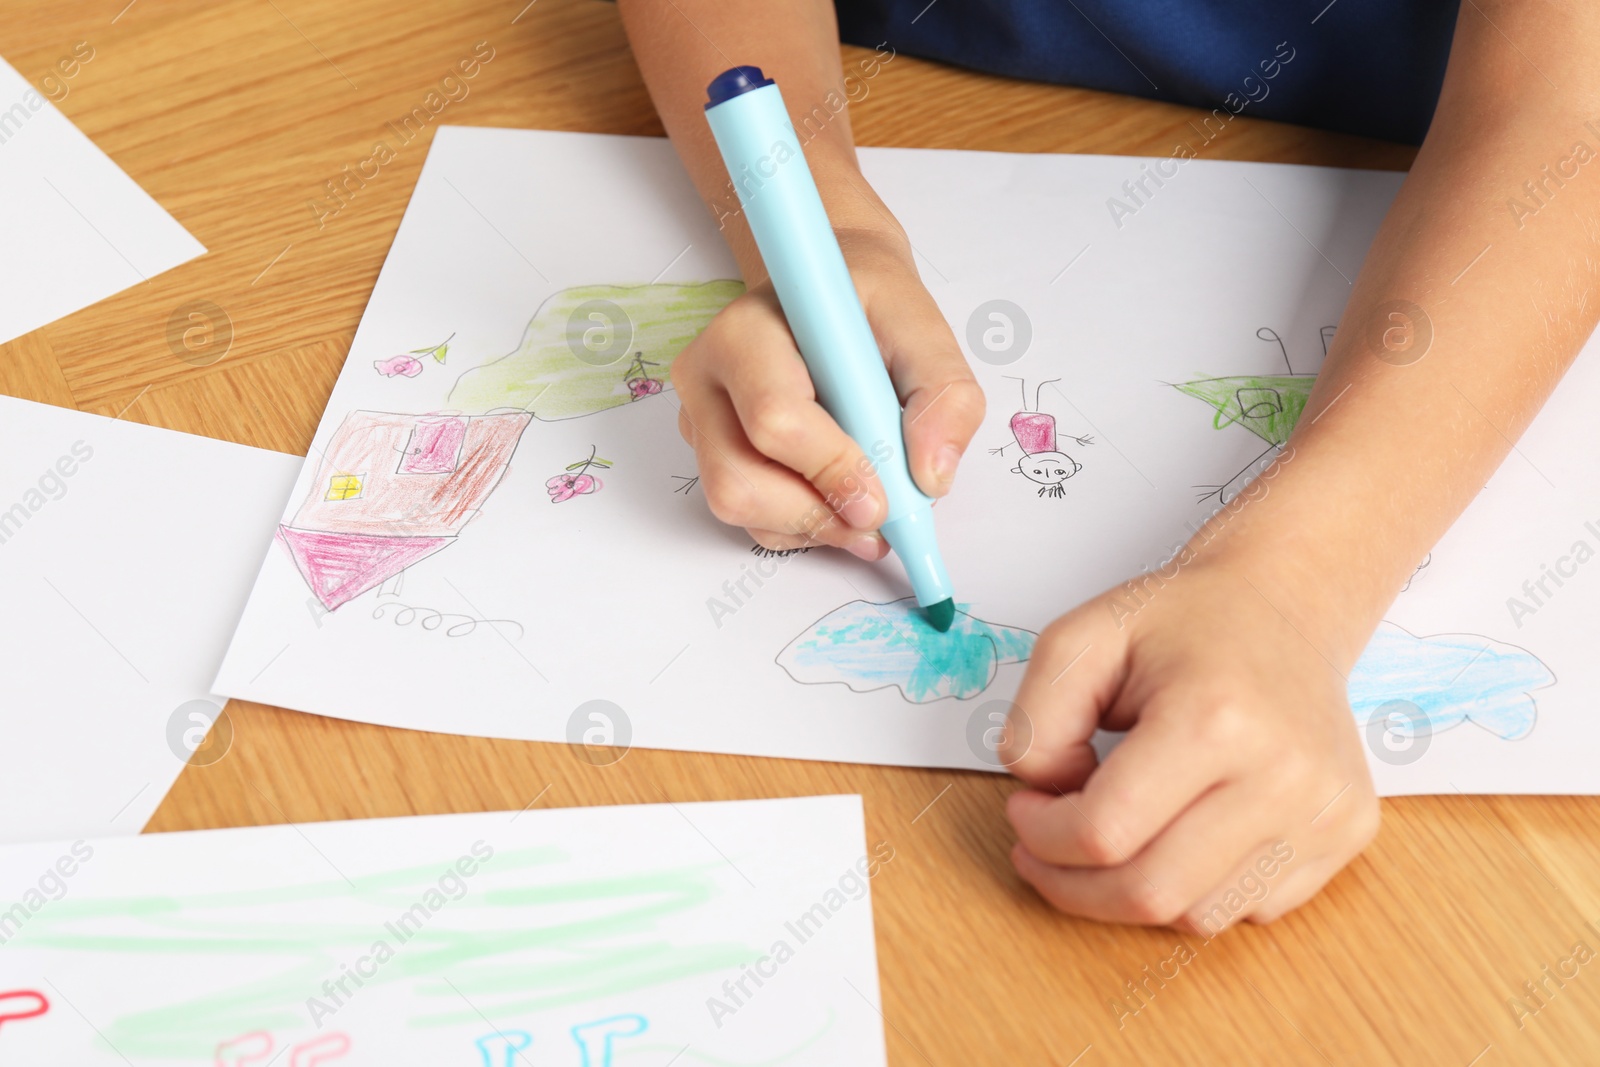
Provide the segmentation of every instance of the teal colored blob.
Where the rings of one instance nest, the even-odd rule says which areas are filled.
[[[1348,678],[1348,698],[1359,722],[1365,723],[1378,708],[1391,701],[1404,700],[1416,706],[1425,717],[1431,732],[1437,733],[1469,720],[1505,740],[1519,739],[1532,731],[1538,711],[1532,692],[1556,682],[1551,670],[1529,651],[1474,634],[1443,634],[1419,637],[1387,621],[1380,626]]]
[[[930,605],[925,609],[928,620],[933,627],[942,633],[948,632],[954,621],[955,613],[955,606],[952,599],[947,598],[943,600]]]
[[[1029,630],[992,624],[951,606],[952,621],[947,632],[938,630],[911,597],[883,604],[857,600],[835,609],[797,637],[779,654],[777,662],[797,681],[807,684],[842,683],[858,693],[894,687],[911,703],[924,703],[948,697],[964,699],[978,695],[991,684],[1000,666],[1027,661],[1037,635]]]

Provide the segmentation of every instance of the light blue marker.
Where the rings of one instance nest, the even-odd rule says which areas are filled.
[[[875,464],[889,507],[880,531],[906,568],[917,602],[937,630],[947,631],[954,619],[953,592],[935,538],[930,498],[916,487],[908,468],[903,433],[903,412],[777,86],[755,67],[743,66],[720,73],[709,85],[706,115],[783,310],[823,406]]]

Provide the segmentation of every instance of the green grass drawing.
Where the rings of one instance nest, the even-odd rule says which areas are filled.
[[[1243,375],[1237,376],[1199,379],[1174,385],[1179,391],[1203,401],[1214,409],[1213,425],[1217,430],[1236,424],[1244,427],[1271,446],[1281,448],[1287,441],[1303,411],[1316,379],[1314,375]]]
[[[465,373],[458,379],[447,400],[468,413],[523,409],[544,422],[577,418],[644,399],[665,388],[672,361],[723,307],[745,291],[739,281],[718,280],[696,284],[590,285],[565,289],[550,296],[531,318],[517,350]]]

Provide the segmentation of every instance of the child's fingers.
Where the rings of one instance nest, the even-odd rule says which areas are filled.
[[[798,535],[747,527],[747,532],[761,547],[774,551],[788,551],[815,547],[824,543],[809,535]],[[857,534],[851,531],[849,541],[842,547],[868,562],[876,562],[889,552],[889,545],[879,534]]]
[[[875,530],[886,514],[883,492],[873,466],[860,447],[813,398],[812,384],[792,343],[781,347],[769,344],[720,363],[710,371],[719,378],[736,411],[745,435],[758,452],[802,476],[844,521],[857,530]]]
[[[1040,636],[1031,654],[1026,673],[1014,701],[1013,721],[999,752],[1006,768],[1018,777],[1034,786],[1063,785],[1084,767],[1085,751],[1105,709],[1110,707],[1120,687],[1126,648],[1126,633],[1106,624],[1104,603],[1096,599],[1053,622]]]
[[[680,417],[696,454],[704,495],[713,514],[723,522],[748,529],[780,532],[802,540],[785,547],[799,547],[801,543],[840,546],[865,559],[880,559],[882,540],[878,535],[855,530],[840,521],[810,485],[791,471],[761,456],[745,437],[730,399],[718,389],[708,387],[689,375],[675,381],[681,402]]]
[[[1047,900],[1063,911],[1099,920],[1154,925],[1173,925],[1205,905],[1208,893],[1239,867],[1247,850],[1265,837],[1277,813],[1254,792],[1242,786],[1224,786],[1202,797],[1145,849],[1105,868],[1052,865],[1034,854],[1024,842],[1013,854],[1019,871]]]
[[[1074,866],[1108,866],[1123,863],[1146,848],[1200,798],[1235,774],[1238,758],[1230,748],[1202,745],[1184,720],[1160,714],[1154,706],[1088,777],[1081,792],[1064,796],[1014,794],[1008,808],[1020,837],[1032,852],[1051,863]]]
[[[903,427],[911,473],[922,490],[932,496],[943,496],[951,486],[960,460],[983,419],[986,401],[951,330],[929,294],[918,283],[891,294],[877,293],[868,313],[894,383],[905,410]],[[874,315],[876,305],[884,308],[883,315]]]
[[[1295,854],[1284,866],[1283,878],[1271,881],[1271,894],[1253,910],[1249,918],[1258,922],[1270,922],[1307,901],[1369,845],[1376,836],[1381,822],[1380,807],[1369,783],[1359,783],[1338,801],[1345,809],[1320,812],[1311,828],[1319,832],[1307,842],[1306,835],[1292,837],[1286,842]]]
[[[1298,850],[1281,837],[1261,840],[1199,897],[1175,926],[1201,936],[1213,937],[1236,923],[1268,913],[1269,909],[1282,905],[1287,911],[1287,896],[1295,890],[1295,876],[1309,871],[1326,872],[1322,877],[1329,877],[1337,867],[1328,865],[1326,856],[1313,857],[1306,841],[1300,841]]]
[[[1310,859],[1284,874],[1281,881],[1270,884],[1269,895],[1253,907],[1245,918],[1254,923],[1270,923],[1310,900],[1350,862],[1351,857],[1335,854]]]
[[[1035,793],[1048,800],[1078,793],[1099,765],[1098,755],[1091,742],[1085,741],[1061,751],[1051,762],[1047,776],[1041,777],[1037,775],[1027,780],[1028,789],[1018,790],[1012,797],[1024,793]],[[1008,724],[1008,730],[1024,728],[1013,724]]]

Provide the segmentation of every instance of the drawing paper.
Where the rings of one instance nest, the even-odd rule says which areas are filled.
[[[992,738],[1042,627],[1080,601],[1163,563],[1221,502],[1233,499],[1291,431],[1371,239],[1402,175],[1267,164],[865,148],[865,172],[908,230],[922,276],[966,349],[988,398],[988,416],[936,521],[962,613],[948,636],[935,635],[910,607],[903,570],[825,550],[771,558],[709,515],[669,381],[670,360],[741,286],[715,225],[664,140],[448,126],[439,132],[217,683],[222,692],[287,707],[412,729],[849,761],[993,769]],[[1497,477],[1398,598],[1349,687],[1383,792],[1589,792],[1600,788],[1593,700],[1600,672],[1587,640],[1600,626],[1600,486],[1589,471],[1586,413],[1600,403],[1600,371],[1588,353]],[[1532,589],[1546,565],[1572,574]]]
[[[202,740],[224,700],[210,697],[211,681],[245,602],[257,554],[265,548],[300,461],[296,457],[0,396],[0,720],[0,843],[138,832]],[[208,749],[204,759],[225,753],[224,748]]]
[[[0,250],[0,344],[10,340],[203,254],[207,250],[18,72],[0,58],[0,232],[6,236]]]
[[[895,858],[888,843],[867,846],[859,796],[466,814],[205,831],[0,847],[0,976],[0,1056],[8,1063],[167,1067],[311,1067],[318,1064],[455,1064],[482,1067],[624,1067],[628,1064],[791,1064],[797,1067],[881,1067],[885,1062],[869,885]]]

